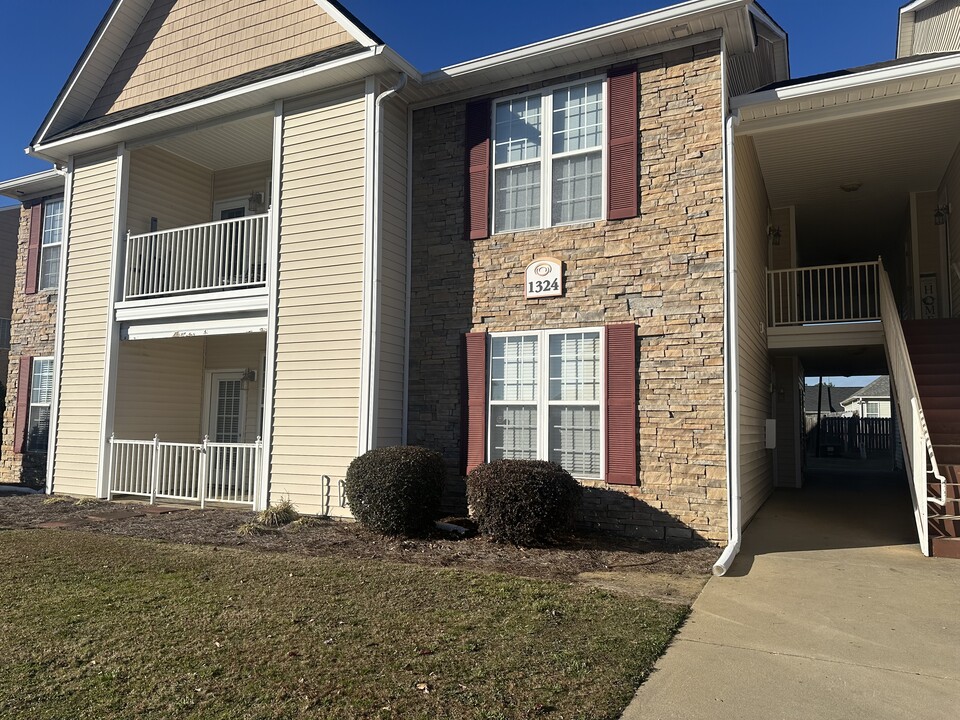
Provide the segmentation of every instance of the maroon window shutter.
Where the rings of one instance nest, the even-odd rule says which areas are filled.
[[[487,380],[486,360],[487,346],[487,332],[478,332],[465,334],[464,401],[464,416],[465,424],[461,440],[464,450],[464,472],[468,473],[486,460]]]
[[[32,371],[32,357],[22,355],[20,359],[17,393],[15,424],[14,451],[18,453],[24,453],[27,447],[27,432],[29,409],[31,375]]]
[[[38,287],[38,270],[43,221],[43,206],[40,201],[32,206],[30,214],[29,235],[26,268],[25,294],[36,294]]]
[[[638,213],[638,75],[635,66],[611,70],[608,79],[608,201],[607,216],[611,220],[636,217]]]
[[[637,485],[637,389],[636,330],[633,324],[607,326],[605,330],[605,417],[606,483],[620,485]]]
[[[491,103],[488,99],[467,104],[465,125],[466,169],[465,216],[469,240],[477,240],[490,237],[490,177],[491,155]]]

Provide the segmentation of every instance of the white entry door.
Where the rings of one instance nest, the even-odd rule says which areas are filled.
[[[208,435],[214,443],[238,443],[243,441],[245,410],[245,393],[243,387],[243,374],[239,372],[212,372],[211,376],[208,417]]]

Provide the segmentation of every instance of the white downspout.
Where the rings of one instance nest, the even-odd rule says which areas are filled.
[[[382,204],[382,181],[383,115],[383,104],[386,99],[403,90],[407,83],[407,73],[400,73],[396,84],[378,95],[375,100],[374,123],[375,122],[373,155],[371,227],[373,240],[371,270],[370,355],[367,376],[364,380],[368,386],[367,416],[361,420],[366,426],[363,436],[366,440],[361,443],[360,453],[365,452],[376,447],[378,416],[380,328],[381,316],[381,306]]]
[[[725,238],[724,261],[725,290],[724,305],[725,362],[724,367],[726,456],[728,512],[728,544],[713,568],[713,575],[720,577],[726,574],[740,549],[741,541],[741,516],[739,398],[739,355],[737,337],[738,306],[737,302],[736,231],[735,131],[740,119],[734,114],[726,118],[724,129],[724,192]]]

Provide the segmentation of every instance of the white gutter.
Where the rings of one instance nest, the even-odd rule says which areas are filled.
[[[591,28],[450,66],[423,75],[423,84],[428,84],[442,81],[517,61],[527,60],[559,50],[564,50],[597,40],[652,27],[658,24],[676,23],[683,20],[690,20],[699,15],[715,14],[722,11],[733,10],[752,4],[752,0],[692,0]]]
[[[727,489],[728,513],[728,545],[713,567],[713,575],[720,577],[727,573],[741,546],[741,516],[739,398],[739,354],[737,342],[738,305],[737,301],[736,232],[735,130],[739,122],[738,115],[732,114],[725,118],[723,137],[724,155],[724,209],[725,231],[724,264],[725,289],[724,298],[724,385]],[[726,107],[726,85],[724,81],[724,104]],[[724,50],[724,67],[726,55]]]
[[[760,92],[750,93],[738,96],[731,100],[731,106],[736,109],[794,99],[806,98],[818,94],[859,89],[873,84],[892,83],[900,81],[916,79],[926,75],[960,70],[960,52],[949,56],[911,62],[896,66],[864,71],[855,74],[838,76]]]
[[[370,210],[370,243],[366,250],[370,255],[365,269],[369,270],[368,292],[363,302],[368,303],[369,311],[364,313],[367,326],[364,341],[367,345],[361,382],[361,397],[366,399],[362,407],[359,449],[361,454],[376,447],[377,438],[379,383],[379,363],[382,281],[381,277],[382,253],[382,212],[383,198],[382,187],[384,100],[403,90],[407,83],[407,74],[401,72],[395,85],[379,94],[374,101],[372,165],[368,181],[372,184]]]

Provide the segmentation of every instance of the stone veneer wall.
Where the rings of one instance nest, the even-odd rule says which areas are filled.
[[[0,443],[0,483],[24,483],[36,487],[44,487],[46,475],[46,453],[14,453],[15,420],[19,375],[20,357],[24,355],[33,357],[54,356],[57,303],[57,290],[39,290],[36,294],[28,295],[24,293],[27,255],[30,227],[30,208],[25,208],[21,211],[11,323],[11,343],[3,422],[2,439]]]
[[[723,391],[723,195],[721,55],[717,42],[637,60],[640,77],[640,217],[629,220],[590,223],[547,230],[497,235],[473,243],[464,238],[464,101],[416,111],[414,117],[413,268],[408,442],[443,451],[452,471],[459,466],[461,431],[461,345],[463,332],[563,328],[635,321],[639,334],[638,486],[625,487],[587,481],[583,522],[592,527],[635,537],[725,540],[727,523]],[[566,263],[566,297],[528,301],[523,298],[524,269],[536,256],[557,256]],[[448,509],[463,508],[463,482],[458,476],[448,492]],[[514,87],[504,95],[539,86]]]

